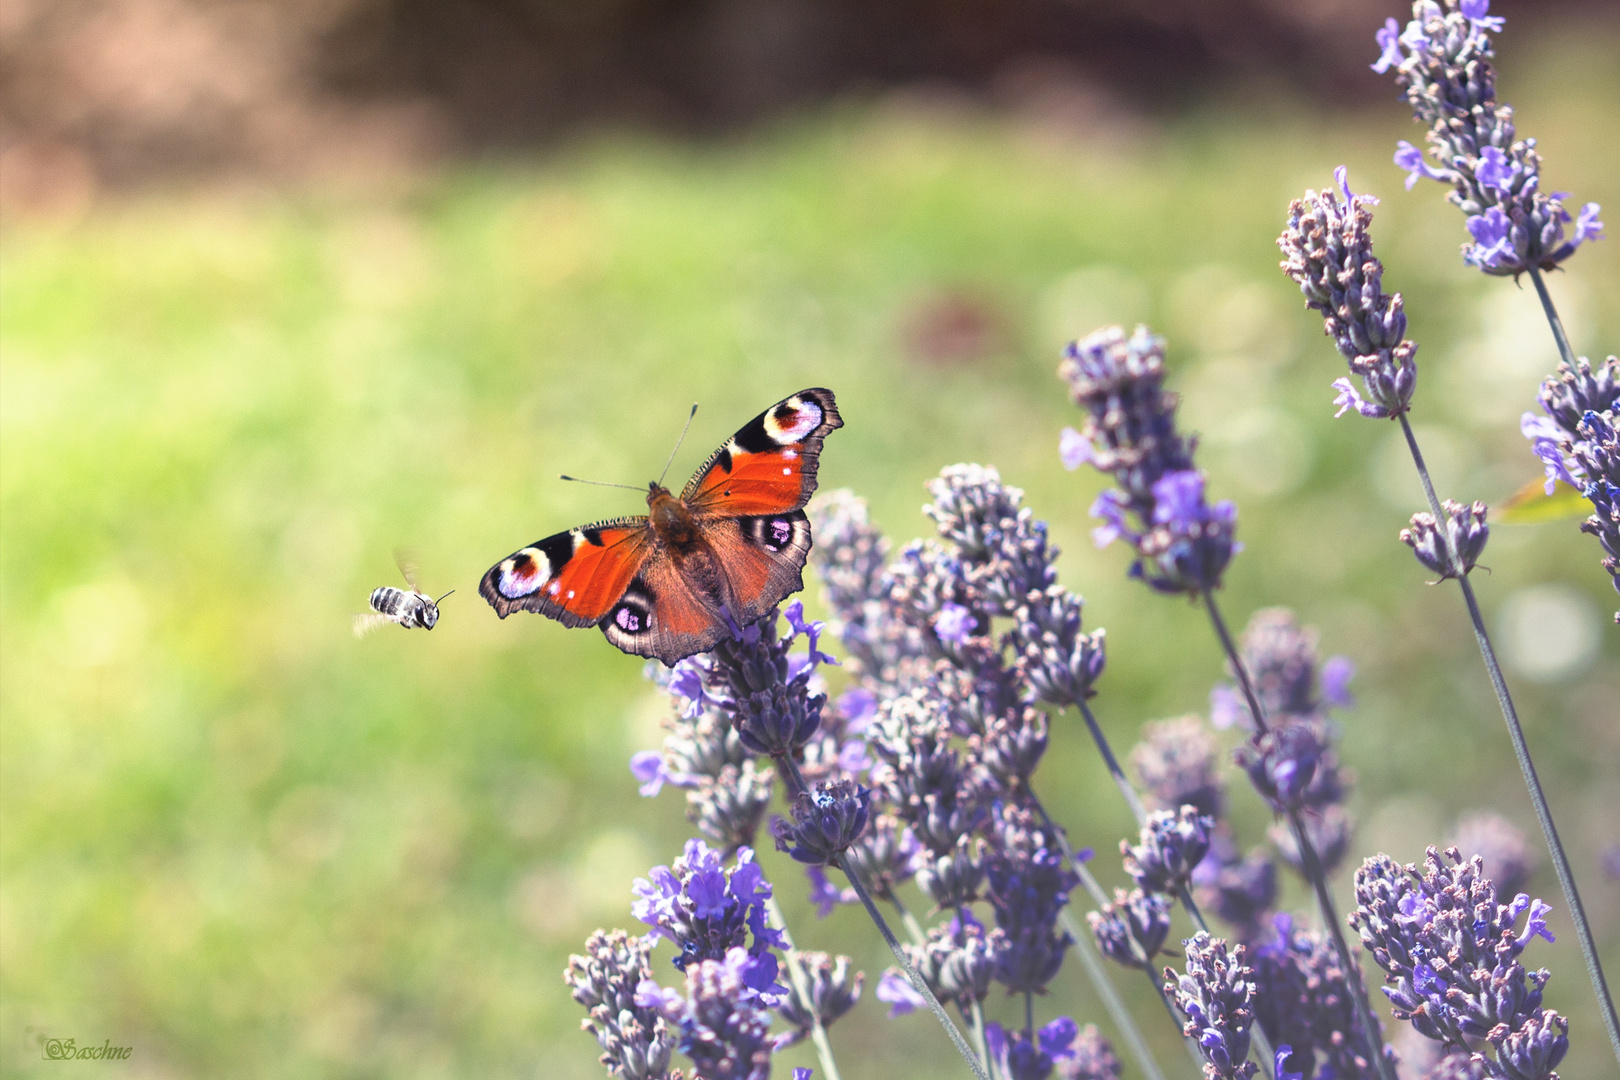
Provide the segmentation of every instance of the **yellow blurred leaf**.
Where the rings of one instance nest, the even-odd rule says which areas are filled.
[[[1528,483],[1493,511],[1492,517],[1498,523],[1523,524],[1585,517],[1591,513],[1591,505],[1577,490],[1562,482],[1558,482],[1552,495],[1545,494],[1544,480],[1538,478]]]

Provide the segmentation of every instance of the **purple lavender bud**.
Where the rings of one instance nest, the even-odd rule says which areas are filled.
[[[1466,814],[1460,818],[1446,846],[1458,848],[1465,857],[1479,856],[1483,862],[1483,872],[1495,883],[1499,895],[1516,895],[1527,885],[1539,861],[1536,851],[1529,843],[1524,833],[1504,817],[1492,811],[1484,810]]]
[[[985,1039],[990,1058],[996,1065],[996,1075],[1009,1080],[1047,1080],[1059,1062],[1074,1058],[1073,1046],[1078,1030],[1077,1025],[1068,1017],[1058,1017],[1033,1034],[1025,1030],[1003,1028],[999,1023],[991,1022],[986,1026]]]
[[[790,984],[790,992],[776,1006],[777,1011],[790,1026],[790,1031],[777,1037],[776,1046],[779,1050],[809,1037],[818,1019],[823,1028],[829,1028],[856,1004],[864,986],[865,975],[861,972],[851,972],[851,959],[846,956],[831,957],[825,952],[801,951],[796,954],[807,984],[808,998],[801,995],[797,986]]]
[[[1324,315],[1324,329],[1363,384],[1365,399],[1345,379],[1336,380],[1338,414],[1353,408],[1369,418],[1389,418],[1407,411],[1416,386],[1415,344],[1404,337],[1406,325],[1401,294],[1386,295],[1381,292],[1382,264],[1373,254],[1369,230],[1375,198],[1350,192],[1343,166],[1334,173],[1343,201],[1334,190],[1310,191],[1290,205],[1286,227],[1277,243],[1286,257],[1280,266],[1300,286],[1308,307]]]
[[[1572,220],[1560,193],[1545,194],[1540,188],[1540,160],[1533,139],[1517,140],[1511,108],[1496,102],[1491,34],[1502,27],[1502,18],[1485,15],[1489,0],[1413,0],[1413,18],[1397,36],[1389,23],[1376,36],[1381,55],[1373,67],[1379,71],[1392,70],[1417,120],[1430,126],[1427,138],[1434,164],[1430,165],[1415,148],[1403,142],[1394,160],[1410,173],[1408,188],[1422,175],[1452,186],[1448,199],[1462,210],[1475,243],[1464,247],[1464,260],[1490,274],[1515,276],[1534,266],[1549,271],[1571,256],[1583,241],[1601,236],[1597,204],[1585,204],[1568,239],[1564,229]]]
[[[586,955],[571,955],[564,977],[574,999],[585,1007],[590,1015],[583,1027],[594,1035],[603,1051],[600,1062],[610,1073],[631,1080],[666,1080],[671,1074],[669,1066],[676,1041],[659,1009],[639,1003],[636,990],[642,982],[651,980],[650,945],[619,930],[596,932],[586,941]]]
[[[1241,638],[1241,652],[1255,692],[1268,719],[1281,724],[1285,718],[1313,716],[1322,705],[1318,692],[1319,635],[1315,628],[1302,626],[1293,611],[1278,607],[1258,610],[1251,617]],[[1248,716],[1246,703],[1239,696],[1238,703],[1243,710],[1242,725],[1251,732],[1255,726]]]
[[[891,681],[898,667],[927,651],[920,632],[897,618],[888,603],[890,586],[887,577],[890,543],[870,521],[865,502],[846,490],[820,493],[811,505],[815,541],[810,560],[823,586],[823,595],[832,617],[832,627],[857,673],[884,682]]]
[[[969,741],[969,753],[980,766],[985,780],[1002,797],[1028,791],[1030,781],[1047,747],[1048,733],[1045,715],[1036,709],[1027,707],[1011,714],[990,719],[983,734],[973,736]]]
[[[1315,775],[1325,749],[1313,724],[1297,722],[1273,728],[1264,734],[1255,734],[1250,741],[1234,750],[1233,759],[1248,775],[1257,792],[1275,811],[1285,813],[1300,810],[1305,804],[1305,794]]]
[[[1105,667],[1105,629],[1082,633],[1082,599],[1056,585],[1040,593],[1031,593],[1014,612],[1015,621],[1010,640],[1017,655],[1018,670],[1037,699],[1063,707],[1080,704],[1094,694],[1093,686]]]
[[[1568,1051],[1568,1021],[1552,1010],[1539,1010],[1515,1030],[1505,1023],[1497,1025],[1485,1038],[1497,1052],[1497,1064],[1506,1080],[1549,1080],[1556,1075],[1553,1070]]]
[[[1257,848],[1244,857],[1239,853],[1228,827],[1222,824],[1213,833],[1210,853],[1194,872],[1195,898],[1202,907],[1213,912],[1232,927],[1240,940],[1254,940],[1262,931],[1262,920],[1275,904],[1278,887],[1275,866],[1262,849]]]
[[[970,1012],[973,1004],[986,1000],[995,973],[996,959],[1006,946],[1006,935],[999,929],[988,930],[974,918],[969,908],[963,906],[948,923],[930,928],[923,946],[904,945],[908,957],[928,987],[943,1004],[956,1003],[964,1013]]]
[[[1312,1077],[1319,1061],[1324,1066],[1320,1075],[1352,1080],[1377,1076],[1377,1072],[1359,1050],[1367,1044],[1355,1015],[1351,987],[1332,941],[1325,932],[1298,928],[1290,915],[1278,914],[1271,919],[1276,933],[1249,946],[1257,992],[1255,1007],[1257,1020],[1279,1052],[1279,1065],[1283,1060],[1282,1047],[1287,1044],[1290,1069]]]
[[[1010,616],[1029,593],[1046,591],[1056,583],[1053,565],[1059,551],[1047,542],[1047,524],[1035,518],[1029,508],[1022,506],[1023,491],[1004,484],[995,468],[961,463],[945,468],[928,486],[934,500],[923,509],[935,521],[942,539],[954,545],[971,595],[986,612]],[[988,628],[980,621],[976,632],[984,634]]]
[[[771,888],[748,848],[738,850],[734,867],[724,868],[720,855],[698,839],[688,840],[683,855],[668,866],[653,867],[648,879],[635,880],[632,912],[636,918],[652,927],[648,939],[667,938],[676,948],[675,966],[684,971],[693,961],[723,959],[731,949],[746,946],[754,964],[750,969],[750,986],[765,993],[774,985],[776,966],[771,949],[785,946],[780,932],[766,926],[764,901],[771,896]]]
[[[724,854],[729,855],[741,848],[754,846],[759,829],[772,798],[775,782],[775,772],[758,770],[753,761],[745,761],[741,767],[727,764],[714,778],[702,777],[687,793],[687,818],[703,836],[716,843]]]
[[[1138,577],[1157,591],[1173,594],[1206,592],[1219,587],[1225,567],[1241,546],[1235,542],[1236,510],[1234,504],[1226,499],[1211,506],[1204,500],[1204,476],[1195,469],[1166,474],[1152,487],[1157,500],[1152,517],[1154,526],[1136,546],[1144,559],[1132,567],[1132,576]]]
[[[1342,806],[1328,805],[1318,808],[1309,805],[1308,791],[1306,812],[1302,816],[1306,833],[1325,872],[1333,874],[1347,853],[1355,823],[1353,816]],[[1269,828],[1268,833],[1283,860],[1298,873],[1305,874],[1303,858],[1292,830],[1281,821]]]
[[[1123,840],[1120,845],[1126,871],[1140,888],[1148,892],[1176,896],[1188,884],[1193,870],[1208,852],[1214,819],[1200,814],[1192,805],[1184,805],[1178,814],[1163,810],[1151,812],[1141,829],[1141,842],[1134,846]]]
[[[1123,966],[1151,971],[1152,958],[1160,951],[1169,932],[1171,900],[1162,894],[1144,892],[1140,887],[1127,892],[1116,888],[1114,901],[1087,915],[1088,922],[1101,953]]]
[[[839,858],[864,831],[870,812],[871,790],[846,780],[820,784],[814,791],[801,792],[793,802],[791,822],[778,818],[773,823],[777,850],[788,852],[795,861],[813,865],[837,864]]]
[[[1002,803],[991,823],[992,836],[983,865],[988,899],[1007,941],[996,958],[996,978],[1012,991],[1042,993],[1060,968],[1065,952],[1074,942],[1068,933],[1057,929],[1058,918],[1079,878],[1065,860],[1058,838],[1029,809]]]
[[[1357,909],[1348,918],[1387,975],[1384,991],[1392,1003],[1395,1018],[1409,1021],[1419,1033],[1448,1045],[1463,1046],[1484,1038],[1498,1048],[1498,1065],[1510,1069],[1503,1047],[1525,1048],[1532,1067],[1541,1048],[1561,1058],[1563,1051],[1546,1033],[1557,1026],[1540,1007],[1547,971],[1527,972],[1517,958],[1535,936],[1547,937],[1545,905],[1519,893],[1511,904],[1501,904],[1478,856],[1466,862],[1455,848],[1446,851],[1447,866],[1437,849],[1430,847],[1422,872],[1415,866],[1399,867],[1383,854],[1367,860],[1356,876]],[[1527,914],[1524,930],[1516,929],[1520,916]]]
[[[1165,990],[1186,1020],[1182,1032],[1199,1046],[1205,1060],[1205,1074],[1208,1080],[1248,1080],[1258,1071],[1248,1056],[1256,990],[1250,969],[1245,963],[1245,947],[1237,944],[1229,953],[1226,941],[1201,932],[1186,942],[1186,972],[1178,976],[1172,968],[1164,968]]]
[[[1132,761],[1150,803],[1159,809],[1175,811],[1185,804],[1193,805],[1202,814],[1219,819],[1224,809],[1224,786],[1216,774],[1216,743],[1201,720],[1196,715],[1149,724],[1143,730],[1143,740],[1132,750]]]
[[[955,644],[961,644],[978,628],[978,620],[968,608],[951,602],[946,602],[932,620],[934,632],[941,640]]]
[[[1176,430],[1174,418],[1177,398],[1164,390],[1164,341],[1140,326],[1128,339],[1121,327],[1110,325],[1067,347],[1058,375],[1069,383],[1072,400],[1089,414],[1080,433],[1090,446],[1090,463],[1100,471],[1112,474],[1137,512],[1145,517],[1151,512],[1151,486],[1167,472],[1192,469],[1192,446]]]
[[[1420,563],[1433,572],[1439,574],[1441,579],[1464,576],[1472,570],[1484,548],[1489,534],[1486,504],[1477,501],[1468,506],[1446,499],[1442,505],[1447,519],[1441,526],[1430,512],[1421,512],[1413,515],[1410,527],[1400,532],[1400,539],[1411,547]],[[1453,562],[1451,550],[1456,551],[1457,563]]]
[[[846,853],[846,857],[865,883],[870,893],[877,899],[888,900],[895,896],[895,889],[913,877],[913,860],[922,847],[893,813],[882,813],[874,816],[866,829]]]
[[[747,976],[749,957],[743,949],[732,949],[722,960],[706,959],[687,970],[687,999],[676,1021],[680,1034],[680,1051],[692,1060],[698,1076],[726,1080],[766,1080],[775,1043],[769,1032],[771,1018],[759,996],[750,992]]]
[[[980,842],[964,834],[951,850],[937,853],[931,849],[920,851],[913,861],[916,885],[941,909],[959,907],[980,900],[980,890],[984,881],[985,869]]]
[[[1055,1059],[1057,1080],[1121,1080],[1123,1073],[1122,1066],[1111,1045],[1101,1035],[1095,1025],[1088,1024],[1078,1032],[1068,1047],[1066,1055],[1058,1054]]]
[[[1077,469],[1080,465],[1089,461],[1091,456],[1091,443],[1073,427],[1065,426],[1060,435],[1060,459],[1065,468],[1070,471]]]

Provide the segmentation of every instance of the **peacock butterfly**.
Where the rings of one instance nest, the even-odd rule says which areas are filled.
[[[627,653],[657,658],[667,665],[711,648],[738,628],[755,621],[803,585],[802,570],[812,543],[809,521],[802,509],[815,489],[818,457],[827,434],[843,425],[831,391],[814,387],[785,398],[747,423],[705,462],[678,497],[654,481],[647,493],[648,515],[621,517],[557,533],[505,557],[483,576],[479,591],[502,618],[517,609],[543,614],[570,627],[597,624],[612,644]]]

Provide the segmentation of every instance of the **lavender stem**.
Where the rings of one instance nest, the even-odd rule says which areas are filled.
[[[1107,740],[1092,712],[1083,700],[1076,703],[1104,762],[1139,826],[1146,821],[1147,812],[1136,790],[1124,773]]]
[[[781,910],[774,897],[767,897],[764,902],[772,922],[781,934],[786,946],[784,951],[790,979],[800,1000],[808,1006],[812,1024],[811,1038],[816,1048],[819,1061],[828,1080],[841,1080],[828,1036],[819,1014],[812,1005],[809,987],[798,951]]]
[[[1149,982],[1153,986],[1174,1027],[1179,1033],[1182,1029],[1182,1022],[1165,994],[1153,967],[1152,959],[1144,954],[1140,945],[1133,940],[1131,944],[1136,961],[1141,964]],[[1085,863],[1076,861],[1070,857],[1069,862],[1074,868],[1084,886],[1099,908],[1105,906],[1110,900]],[[1201,1075],[1204,1063],[1202,1052],[1190,1036],[1183,1035],[1183,1041],[1196,1069]],[[1072,929],[1071,934],[1079,938]]]
[[[1558,313],[1538,267],[1532,265],[1527,270],[1534,285],[1555,340],[1562,360],[1573,368],[1575,364],[1575,358],[1560,317]]]
[[[959,1029],[946,1012],[932,991],[918,973],[875,904],[867,888],[846,854],[839,854],[837,864],[844,873],[888,946],[916,990],[926,1001],[946,1031],[956,1049],[970,1067],[977,1080],[989,1080],[988,1075]]]
[[[1291,829],[1299,847],[1305,874],[1313,888],[1322,917],[1327,926],[1350,985],[1352,1002],[1358,1023],[1363,1027],[1370,1060],[1382,1080],[1397,1080],[1384,1052],[1381,1036],[1369,1004],[1360,968],[1345,939],[1319,857],[1305,829],[1299,811],[1289,811],[1288,816]],[[1258,731],[1262,733],[1268,730],[1266,718],[1246,667],[1228,630],[1212,592],[1206,589],[1202,595],[1213,626],[1232,667]]]
[[[1065,931],[1075,940],[1077,950],[1091,982],[1103,1000],[1104,1005],[1121,1036],[1129,1045],[1144,1075],[1150,1080],[1164,1080],[1164,1076],[1130,1012],[1119,995],[1087,929],[1083,929],[1075,918],[1069,906],[1065,905],[1060,911],[1059,920]],[[1032,804],[1050,834],[1055,837],[1066,865],[1075,866],[1084,881],[1089,879],[1088,889],[1099,903],[1107,903],[1094,879],[1076,859],[1065,834],[1057,828],[1038,796],[1032,789],[1028,792]]]
[[[1456,576],[1466,603],[1476,640],[1503,715],[1520,769],[1551,856],[1564,898],[1574,924],[1584,961],[1616,1059],[1620,1062],[1620,1023],[1575,880],[1527,745],[1523,731],[1467,574]],[[1443,520],[1434,488],[1414,435],[1404,413],[1398,418],[1436,521]],[[1537,270],[1530,270],[1564,356],[1569,357],[1567,339]],[[1448,534],[1442,532],[1452,564],[1458,563]]]

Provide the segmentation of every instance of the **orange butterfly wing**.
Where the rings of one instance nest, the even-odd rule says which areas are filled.
[[[682,492],[681,499],[698,515],[732,517],[778,514],[804,507],[815,489],[819,456],[825,436],[843,425],[831,390],[811,388],[789,397],[766,410],[743,427],[704,464]]]
[[[574,628],[600,622],[619,602],[655,547],[646,516],[635,516],[601,522],[555,534],[510,555],[485,573],[478,590],[502,618],[519,609],[545,615]]]

